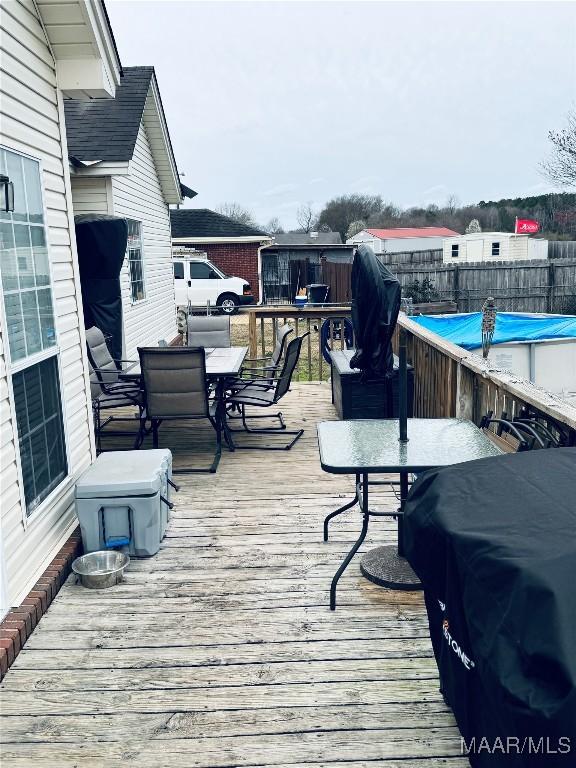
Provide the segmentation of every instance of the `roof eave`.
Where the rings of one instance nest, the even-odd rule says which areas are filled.
[[[181,185],[175,158],[173,151],[166,120],[155,75],[153,74],[142,117],[152,152],[164,198],[167,204],[180,204],[183,200]]]
[[[198,244],[225,243],[245,243],[256,242],[263,243],[267,241],[271,241],[270,237],[266,235],[245,235],[243,236],[233,236],[211,237],[194,236],[184,237],[172,237],[172,245]]]
[[[55,60],[58,86],[65,97],[78,99],[113,98],[120,81],[122,69],[107,13],[102,0],[74,0],[68,5],[67,13],[77,21],[72,24],[63,23],[53,3],[48,0],[36,0],[36,4],[41,21]]]

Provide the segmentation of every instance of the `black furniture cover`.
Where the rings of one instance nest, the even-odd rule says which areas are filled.
[[[350,367],[363,370],[364,378],[387,377],[393,374],[393,356],[391,342],[400,307],[401,289],[398,281],[392,274],[376,257],[371,247],[361,243],[355,254],[351,273],[352,293],[352,319],[356,341],[356,352],[351,361]]]
[[[94,214],[75,215],[75,223],[85,328],[96,326],[104,333],[112,357],[116,360],[122,359],[123,334],[120,274],[127,248],[127,223],[125,219],[111,216]]]
[[[443,695],[453,710],[473,766],[576,766],[576,448],[560,448],[520,453],[470,462],[424,473],[413,486],[404,513],[405,545],[408,560],[423,582],[433,648],[438,665]]]

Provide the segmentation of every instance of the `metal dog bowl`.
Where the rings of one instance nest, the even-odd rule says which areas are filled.
[[[111,550],[109,551],[97,551],[82,556],[74,560],[72,564],[72,570],[79,578],[81,584],[85,587],[93,589],[104,589],[115,585],[123,580],[124,571],[130,561],[128,555],[121,552]]]

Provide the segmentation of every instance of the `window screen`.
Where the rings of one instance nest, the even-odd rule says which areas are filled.
[[[142,227],[140,221],[131,220],[127,220],[128,230],[127,252],[128,256],[131,298],[134,303],[145,298],[144,268],[143,262],[142,241],[141,233]]]
[[[46,496],[66,477],[67,469],[57,361],[58,357],[54,356],[15,374],[12,379],[13,385],[23,479],[27,512],[29,516]]]
[[[13,212],[0,211],[0,266],[11,360],[14,363],[56,345],[56,339],[47,247],[46,242],[39,167],[37,162],[7,150],[0,149],[0,172],[7,175],[14,184],[15,203]]]
[[[0,269],[9,351],[8,373],[11,378],[21,467],[26,514],[30,515],[50,493],[67,476],[67,465],[58,368],[58,358],[48,253],[45,229],[40,167],[38,162],[6,149],[0,148],[0,172],[8,176],[14,187],[14,210],[10,212],[0,211]]]

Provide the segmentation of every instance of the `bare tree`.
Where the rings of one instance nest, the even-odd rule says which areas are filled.
[[[249,226],[255,227],[257,226],[252,213],[247,209],[242,207],[239,203],[233,202],[226,202],[219,205],[216,209],[217,212],[239,223]]]
[[[318,222],[317,217],[313,210],[311,203],[307,203],[300,206],[297,211],[297,221],[302,232],[308,233],[316,227]]]
[[[450,215],[454,215],[459,206],[459,200],[457,196],[453,194],[448,196],[446,203],[446,207],[450,214]]]
[[[267,233],[272,234],[284,234],[284,230],[278,218],[279,217],[272,217],[264,228]]]
[[[576,186],[576,108],[568,111],[566,127],[562,130],[549,132],[548,137],[552,145],[552,152],[550,158],[541,164],[541,169],[545,176],[558,186]]]

